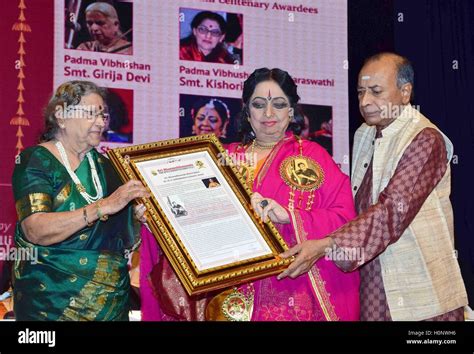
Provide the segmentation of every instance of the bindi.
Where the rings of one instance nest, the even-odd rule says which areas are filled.
[[[269,89],[267,99],[269,101],[273,100],[272,99],[271,92]]]

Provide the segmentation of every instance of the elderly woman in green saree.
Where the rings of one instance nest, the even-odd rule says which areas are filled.
[[[70,81],[59,86],[45,110],[45,128],[40,144],[26,149],[18,157],[12,180],[18,218],[15,236],[16,248],[30,249],[30,259],[20,259],[15,262],[13,275],[14,311],[17,320],[128,320],[130,284],[126,254],[138,246],[140,222],[145,221],[143,205],[132,206],[135,198],[145,198],[150,195],[139,181],[133,180],[123,185],[108,159],[97,152],[95,148],[99,143],[108,119],[104,102],[105,91],[93,83],[84,81]]]

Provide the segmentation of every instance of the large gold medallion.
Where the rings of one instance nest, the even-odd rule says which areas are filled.
[[[290,156],[283,161],[280,167],[280,174],[285,183],[294,189],[302,191],[313,191],[321,187],[324,181],[324,173],[320,165],[315,161],[308,157],[299,155],[300,156]]]

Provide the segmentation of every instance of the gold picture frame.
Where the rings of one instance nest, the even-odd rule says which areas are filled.
[[[189,295],[227,288],[246,282],[280,273],[292,262],[278,256],[289,247],[271,222],[264,223],[255,213],[250,202],[251,192],[234,164],[215,135],[209,134],[112,149],[106,152],[123,182],[133,179],[140,180],[151,193],[151,197],[142,200],[147,209],[147,223],[184,287]]]

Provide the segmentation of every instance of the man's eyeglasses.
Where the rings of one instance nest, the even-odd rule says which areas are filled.
[[[216,30],[211,30],[206,27],[201,25],[202,26],[198,26],[197,29],[198,33],[199,33],[205,36],[209,33],[210,33],[212,37],[219,37],[223,34],[222,33],[220,30],[214,29]]]

